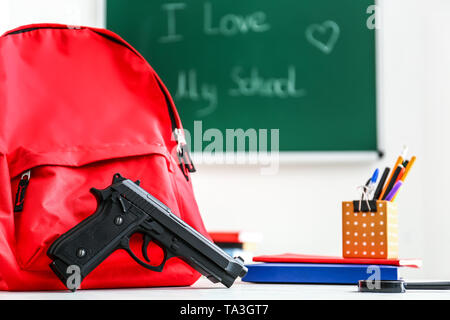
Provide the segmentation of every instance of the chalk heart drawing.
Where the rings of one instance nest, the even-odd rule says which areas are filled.
[[[334,47],[337,42],[339,38],[340,33],[340,29],[337,23],[333,21],[329,20],[319,24],[313,24],[308,27],[305,32],[308,42],[325,54],[329,54],[333,51]]]

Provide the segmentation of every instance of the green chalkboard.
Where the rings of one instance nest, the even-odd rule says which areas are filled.
[[[126,1],[120,0],[107,0],[107,28],[117,33],[139,50],[159,74],[173,96],[185,128],[202,140],[194,149],[205,148],[212,141],[211,137],[198,136],[212,128],[220,130],[225,136],[226,129],[267,130],[269,136],[278,129],[280,151],[377,151],[376,66],[375,29],[370,27],[375,0],[181,0],[177,1],[149,0]],[[246,144],[246,150],[253,150],[254,146]]]

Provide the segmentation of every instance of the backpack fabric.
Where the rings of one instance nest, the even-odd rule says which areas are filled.
[[[55,24],[37,24],[20,27],[5,33],[0,39],[0,284],[0,290],[50,290],[66,289],[49,267],[50,259],[46,254],[49,247],[58,237],[95,212],[97,204],[95,198],[88,190],[92,187],[102,189],[110,185],[114,174],[118,173],[132,180],[140,180],[142,187],[168,206],[171,211],[208,238],[195,200],[189,175],[194,170],[186,151],[181,122],[172,99],[159,77],[141,55],[119,36],[107,30],[87,27],[73,27]],[[192,285],[201,275],[178,258],[168,260],[162,272],[154,272],[141,267],[123,250],[117,250],[84,279],[80,289]],[[151,245],[149,255],[151,261],[161,261],[163,251]],[[131,239],[131,247],[134,252],[140,251],[142,239],[137,235]]]

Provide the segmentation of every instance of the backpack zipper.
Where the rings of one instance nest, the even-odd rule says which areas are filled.
[[[189,181],[189,176],[187,172],[191,173],[196,172],[196,170],[189,153],[188,151],[187,144],[185,139],[184,132],[180,129],[175,128],[174,132],[174,136],[177,143],[177,155],[179,163],[180,168],[187,181]]]
[[[165,98],[170,118],[171,119],[173,136],[177,144],[177,152],[178,164],[183,174],[187,181],[189,181],[189,173],[197,172],[196,170],[189,153],[183,129],[177,127],[175,114],[174,109],[165,89],[157,77],[155,77],[159,87],[163,94]]]
[[[22,174],[19,182],[18,187],[16,194],[14,208],[14,212],[22,212],[23,210],[24,203],[26,191],[29,184],[30,179],[31,175],[31,170],[28,170]]]

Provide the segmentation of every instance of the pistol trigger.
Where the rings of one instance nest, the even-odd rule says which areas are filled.
[[[149,235],[145,234],[144,236],[144,240],[142,248],[142,254],[146,261],[149,262],[150,262],[150,260],[147,253],[148,246],[152,239]]]

